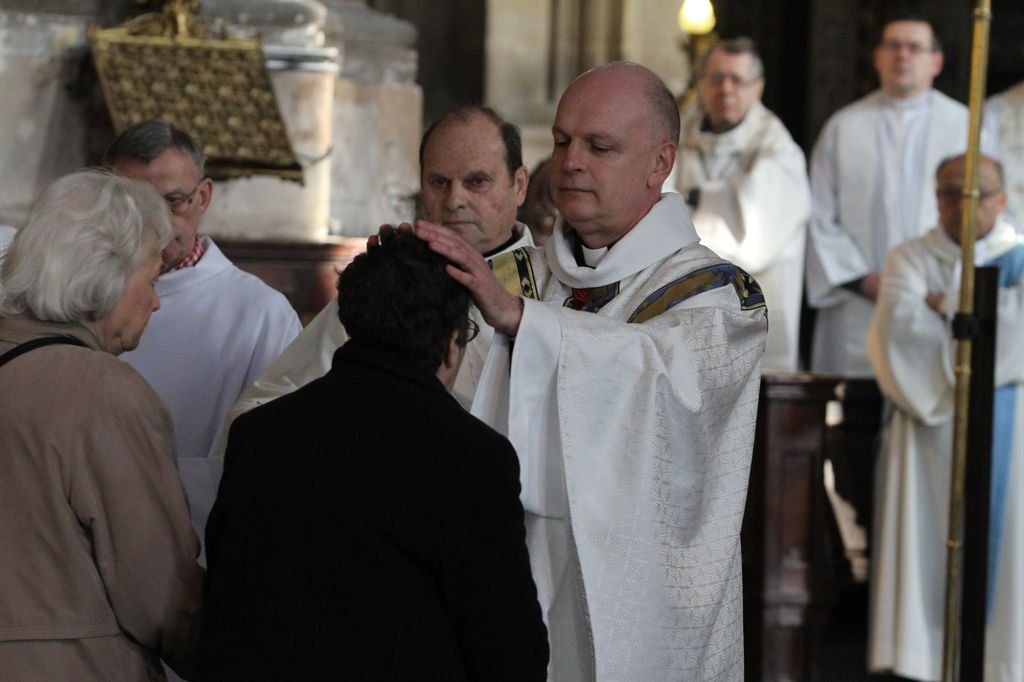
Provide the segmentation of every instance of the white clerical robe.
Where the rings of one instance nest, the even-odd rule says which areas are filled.
[[[871,377],[872,371],[864,352],[865,333],[875,306],[867,299],[840,286],[881,270],[887,253],[898,244],[925,231],[938,220],[932,180],[940,160],[966,150],[968,111],[963,105],[932,89],[911,100],[895,100],[877,91],[841,109],[828,120],[812,153],[810,172],[812,206],[807,255],[807,291],[810,305],[818,309],[812,354],[812,370],[852,377]]]
[[[1024,230],[1024,81],[1011,88],[988,99],[984,110],[984,128],[994,146],[995,154],[1003,164],[1005,185],[1008,201],[1007,217],[1019,231]]]
[[[680,196],[670,192],[592,268],[575,264],[571,232],[559,224],[545,247],[551,275],[540,302],[526,300],[510,363],[509,338],[496,335],[473,406],[474,413],[507,432],[519,455],[531,562],[551,642],[550,680],[743,680],[740,532],[750,466],[766,320],[763,299],[755,283],[699,243]],[[594,314],[562,307],[568,297],[594,302],[617,290],[617,294]],[[626,322],[640,309],[640,323]]]
[[[924,302],[929,291],[944,291],[953,310],[958,302],[959,247],[938,227],[925,234],[898,247],[886,261],[881,293],[869,331],[867,350],[883,394],[896,407],[884,432],[878,475],[870,616],[869,668],[915,679],[937,680],[941,678],[946,552],[955,378],[954,374],[955,346],[947,320]],[[1024,423],[1024,396],[1016,395],[1024,379],[1024,260],[1024,242],[1009,223],[1000,223],[987,238],[977,243],[980,260],[1000,264],[995,382],[998,388],[993,473],[993,525],[1001,529],[989,546],[994,558],[989,573],[993,595],[986,634],[986,681],[1024,681],[1024,480],[1022,427]]]
[[[141,373],[167,405],[174,421],[179,470],[188,495],[193,524],[201,540],[204,536],[205,521],[214,502],[221,471],[220,460],[212,456],[227,412],[250,383],[263,372],[300,331],[301,326],[295,312],[285,297],[251,274],[243,272],[230,262],[209,237],[202,237],[206,252],[195,266],[169,272],[159,278],[155,287],[162,307],[153,314],[137,349],[119,356]]]
[[[777,117],[757,101],[741,123],[730,131],[718,134],[700,128],[706,116],[699,106],[685,113],[675,185],[685,198],[694,187],[700,190],[699,201],[691,217],[703,245],[747,271],[761,285],[768,307],[769,331],[762,366],[764,370],[796,371],[798,358],[799,326],[803,289],[806,228],[810,210],[810,194],[804,154]]]

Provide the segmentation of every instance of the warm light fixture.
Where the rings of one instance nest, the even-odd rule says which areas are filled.
[[[688,35],[704,35],[709,33],[714,29],[716,22],[714,11],[710,0],[683,0],[678,16],[678,22],[681,30]]]

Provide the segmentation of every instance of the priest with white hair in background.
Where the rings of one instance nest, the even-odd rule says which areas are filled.
[[[942,665],[944,592],[955,385],[954,367],[956,348],[949,322],[959,303],[962,204],[965,181],[965,156],[943,160],[936,173],[939,224],[923,235],[896,248],[886,261],[878,302],[868,334],[867,351],[883,393],[894,408],[885,429],[879,463],[876,508],[876,543],[873,554],[870,615],[869,669],[918,680],[940,680]],[[989,548],[985,674],[986,682],[1008,682],[1024,680],[1024,505],[1024,400],[1020,394],[1024,374],[1024,240],[1001,216],[1007,201],[1001,167],[984,155],[979,164],[979,196],[977,206],[976,264],[999,267]]]
[[[672,189],[677,189],[687,201],[701,243],[749,272],[763,288],[768,307],[769,331],[761,369],[787,371],[798,370],[799,329],[803,287],[806,228],[810,210],[810,194],[804,154],[777,116],[760,102],[765,87],[763,65],[752,40],[742,37],[718,42],[702,60],[697,82],[700,103],[683,113],[682,135]]]

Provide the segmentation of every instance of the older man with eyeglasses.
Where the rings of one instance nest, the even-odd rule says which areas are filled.
[[[878,535],[873,549],[868,667],[872,672],[886,672],[916,680],[939,680],[941,671],[946,546],[953,426],[955,340],[949,328],[959,300],[962,214],[967,160],[962,155],[944,160],[935,173],[938,225],[894,249],[886,260],[878,301],[868,335],[867,352],[878,377],[880,389],[894,407],[882,440],[875,505]],[[1024,549],[1024,467],[1020,466],[1024,455],[1024,405],[1018,395],[1024,382],[1024,357],[1019,340],[1024,333],[1024,239],[1001,216],[1008,202],[1002,169],[992,158],[982,155],[978,165],[978,200],[974,208],[976,225],[975,263],[999,268],[989,538],[985,681],[1024,680],[1024,573],[1019,569]]]
[[[941,159],[965,151],[969,113],[964,106],[931,87],[943,66],[942,50],[930,23],[919,16],[903,15],[886,22],[873,56],[881,88],[835,113],[826,124],[812,154],[810,170],[812,205],[807,266],[808,302],[818,310],[811,364],[813,370],[866,379],[874,374],[864,351],[865,333],[877,299],[881,270],[887,253],[896,246],[923,233],[936,223],[937,213],[928,173]]]
[[[686,197],[700,242],[753,275],[763,289],[768,306],[769,331],[761,367],[771,370],[792,371],[797,370],[806,227],[811,206],[805,156],[780,120],[760,102],[764,87],[763,65],[752,40],[742,37],[720,42],[702,60],[698,82],[699,103],[683,112],[682,133],[674,180],[668,184]]]
[[[156,286],[162,304],[137,348],[120,356],[145,378],[169,407],[174,423],[179,469],[188,495],[193,524],[201,539],[206,519],[215,498],[220,475],[220,458],[208,457],[220,434],[226,413],[242,393],[301,331],[298,317],[284,296],[231,263],[208,236],[199,237],[200,222],[213,197],[213,182],[203,174],[205,157],[198,143],[186,133],[166,121],[152,120],[131,126],[119,135],[104,155],[104,161],[116,174],[150,183],[164,198],[170,213],[173,239],[162,251],[163,273]]]

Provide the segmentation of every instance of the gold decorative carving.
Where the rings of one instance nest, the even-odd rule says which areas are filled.
[[[269,173],[302,182],[302,170],[292,150],[268,74],[260,41],[227,37],[215,37],[210,23],[196,14],[198,0],[166,0],[162,11],[143,15],[111,30],[88,29],[93,58],[114,128],[119,133],[135,123],[154,118],[161,118],[190,133],[201,145],[207,155],[207,173],[213,177],[234,177]]]

